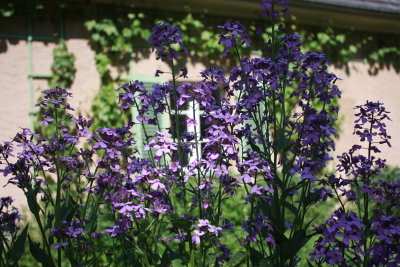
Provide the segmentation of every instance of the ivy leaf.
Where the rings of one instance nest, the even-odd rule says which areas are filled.
[[[336,36],[336,40],[341,43],[344,43],[346,39],[346,36],[343,34],[339,34]]]

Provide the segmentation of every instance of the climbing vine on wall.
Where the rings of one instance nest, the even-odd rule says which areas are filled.
[[[96,127],[113,127],[122,126],[128,119],[129,114],[125,113],[121,114],[115,102],[117,98],[117,94],[115,89],[123,80],[127,78],[128,68],[134,49],[134,38],[147,39],[150,35],[150,30],[141,28],[141,15],[128,14],[129,23],[123,27],[119,27],[115,22],[109,19],[104,19],[100,21],[90,20],[85,23],[85,27],[90,33],[90,42],[96,54],[95,59],[97,69],[100,75],[101,85],[100,89],[92,105],[93,117],[95,118],[94,123]],[[111,69],[112,67],[115,73],[112,73]]]
[[[50,81],[49,79],[49,84],[50,88],[54,88],[56,86],[61,86],[59,87],[70,89],[74,80],[76,72],[75,63],[76,58],[74,54],[68,50],[66,43],[63,39],[59,45],[53,49],[53,62],[51,66],[51,70],[52,74]]]
[[[101,88],[92,105],[93,116],[97,127],[114,127],[122,125],[129,119],[121,115],[115,104],[116,95],[115,88],[121,84],[130,72],[128,67],[130,62],[135,60],[135,56],[140,53],[140,58],[145,58],[149,52],[147,41],[152,26],[161,21],[158,17],[146,16],[142,13],[129,13],[114,19],[107,18],[87,21],[85,25],[90,34],[90,42],[95,52],[95,60],[101,80]],[[182,30],[184,38],[183,43],[191,52],[190,57],[192,61],[200,61],[204,60],[223,67],[233,63],[226,58],[221,56],[222,52],[216,37],[219,33],[217,25],[221,24],[223,20],[205,24],[204,19],[195,17],[190,13],[184,16],[163,15],[164,20],[175,24]],[[331,51],[330,55],[337,62],[341,62],[357,52],[361,44],[348,44],[346,33],[336,34],[331,27],[324,31],[311,34],[305,29],[297,29],[293,22],[281,21],[294,32],[300,32],[303,39],[314,40],[303,50],[320,50]],[[264,43],[270,39],[271,28],[263,28],[263,24],[256,21],[249,21],[247,25],[253,42]],[[249,54],[253,51],[242,51]],[[263,54],[269,51],[258,51]]]

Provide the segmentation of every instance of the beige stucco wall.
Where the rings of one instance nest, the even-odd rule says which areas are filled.
[[[337,155],[347,150],[358,140],[353,136],[354,106],[365,103],[366,100],[380,101],[385,103],[387,108],[391,113],[392,122],[388,123],[389,132],[392,136],[392,148],[383,150],[382,156],[387,158],[389,164],[396,165],[400,164],[400,158],[397,154],[400,148],[400,106],[398,102],[400,98],[400,75],[392,69],[381,69],[377,75],[369,75],[369,65],[361,62],[349,62],[348,70],[331,68],[342,79],[337,83],[343,92],[343,96],[340,102],[341,107],[340,114],[344,116],[341,133],[337,145]],[[27,42],[23,40],[15,41],[5,40],[8,49],[0,52],[0,97],[1,101],[0,110],[0,140],[10,140],[21,127],[30,127],[29,109],[28,52]],[[86,38],[69,38],[67,42],[68,49],[76,55],[76,76],[71,90],[75,97],[72,101],[72,106],[85,114],[90,113],[91,102],[99,87],[99,77],[94,62],[94,55]],[[39,73],[50,73],[50,68],[52,61],[52,51],[54,44],[35,41],[33,45],[33,71]],[[144,59],[132,65],[132,72],[136,75],[154,75],[156,69],[168,70],[168,66],[161,62],[156,60],[153,54],[149,59]],[[25,204],[22,192],[13,186],[2,187],[6,181],[3,177],[0,181],[0,196],[10,195],[17,199],[19,205]],[[200,80],[199,73],[202,69],[202,65],[189,63],[189,80]],[[35,98],[39,95],[40,91],[47,88],[47,80],[34,80]]]

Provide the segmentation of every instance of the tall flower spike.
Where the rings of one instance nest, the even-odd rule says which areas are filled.
[[[286,16],[290,15],[289,14],[288,4],[288,0],[261,0],[261,6],[260,4],[261,11],[262,9],[261,14],[266,18],[271,18],[275,19],[279,18],[279,13],[277,9],[276,5],[281,5],[282,7],[282,13]]]
[[[152,51],[156,50],[157,58],[163,61],[177,59],[179,50],[178,52],[176,46],[177,44],[183,52],[187,53],[187,49],[183,46],[183,42],[182,31],[177,27],[172,25],[167,22],[163,23],[160,23],[153,27],[151,36],[148,41],[152,46]]]
[[[367,103],[363,105],[356,106],[355,108],[360,112],[355,114],[357,118],[355,122],[354,133],[360,137],[360,141],[364,142],[366,138],[368,142],[373,142],[374,136],[378,136],[380,140],[375,140],[380,144],[387,144],[390,148],[391,146],[389,141],[392,137],[387,134],[385,120],[390,120],[387,114],[390,113],[385,108],[382,103],[378,102],[371,102],[367,101]]]
[[[237,45],[239,47],[244,44],[245,44],[250,47],[250,40],[245,27],[237,21],[238,22],[227,22],[222,26],[217,26],[225,31],[223,33],[219,35],[220,39],[218,43],[218,44],[222,44],[224,46],[223,55],[223,56],[227,56],[228,54],[228,50],[232,49],[236,49]]]

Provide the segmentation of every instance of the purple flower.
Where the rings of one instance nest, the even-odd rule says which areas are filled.
[[[200,244],[200,237],[204,235],[205,233],[202,231],[196,230],[195,228],[194,233],[194,235],[192,237],[192,242],[196,244]]]
[[[149,142],[144,148],[145,150],[149,150],[153,147],[156,151],[154,158],[156,161],[160,161],[162,157],[164,154],[168,154],[174,151],[178,150],[177,144],[173,143],[174,142],[168,141],[171,139],[171,135],[168,133],[162,132],[158,132],[157,130],[156,136],[157,140],[154,139]]]
[[[372,247],[372,258],[370,262],[372,265],[381,266],[397,266],[400,262],[399,250],[400,246],[400,219],[393,215],[387,216],[382,215],[372,220],[372,233],[375,234],[375,241]]]
[[[194,244],[199,244],[200,242],[200,237],[206,234],[207,233],[211,233],[217,237],[219,236],[219,231],[222,231],[222,227],[217,227],[210,224],[209,220],[205,219],[200,219],[198,225],[197,223],[197,228],[198,226],[199,230],[195,229],[194,232],[194,234],[192,238],[192,242],[196,243]]]
[[[69,242],[57,242],[57,245],[53,245],[52,248],[56,249],[61,248],[63,248],[69,245]]]
[[[387,134],[385,120],[390,120],[387,114],[390,113],[385,108],[382,103],[378,102],[371,102],[367,101],[367,104],[361,105],[354,107],[360,112],[355,114],[357,118],[355,121],[354,133],[360,137],[360,141],[363,142],[367,139],[367,142],[371,143],[375,137],[380,138],[375,141],[381,144],[386,144],[391,147],[389,140],[392,138]]]
[[[357,217],[355,213],[351,212],[347,213],[340,209],[335,211],[327,221],[322,225],[313,229],[323,235],[314,244],[315,249],[313,253],[311,253],[311,260],[321,259],[329,264],[342,264],[345,260],[344,255],[350,255],[356,259],[360,260],[364,254],[363,247],[363,230],[364,226],[361,219]]]
[[[182,41],[183,39],[181,30],[177,27],[172,25],[167,22],[164,23],[160,23],[153,27],[151,35],[148,41],[152,46],[152,51],[156,51],[157,59],[161,59],[162,61],[173,60],[178,58],[178,53],[177,49],[181,49],[181,51],[187,53],[186,47],[185,49]]]
[[[177,88],[177,92],[180,94],[180,98],[178,100],[178,106],[183,106],[188,103],[194,101],[198,102],[202,107],[209,107],[213,102],[214,98],[212,94],[212,89],[208,87],[206,83],[202,82],[196,83],[191,83],[185,82]]]
[[[243,45],[244,44],[245,44],[250,47],[250,40],[245,27],[237,21],[238,22],[226,22],[223,26],[219,26],[217,27],[223,29],[223,33],[219,35],[220,40],[219,40],[218,44],[222,44],[224,48],[223,52],[223,56],[227,56],[230,49],[237,49]]]
[[[288,2],[288,0],[261,0],[261,3],[260,7],[262,11],[261,14],[266,18],[271,18],[275,19],[279,18],[279,14],[278,10],[277,5],[281,5],[282,7],[282,12],[287,16],[289,15]]]
[[[1,197],[0,200],[0,230],[4,233],[10,234],[12,235],[17,232],[19,228],[18,223],[18,222],[21,218],[19,211],[16,207],[12,206],[13,200],[11,197]]]
[[[78,220],[73,220],[75,221],[63,221],[61,225],[61,226],[52,229],[50,235],[56,237],[59,242],[57,244],[54,248],[63,247],[67,246],[69,243],[63,240],[79,239],[82,238],[84,233],[86,233],[83,228],[83,222]]]

